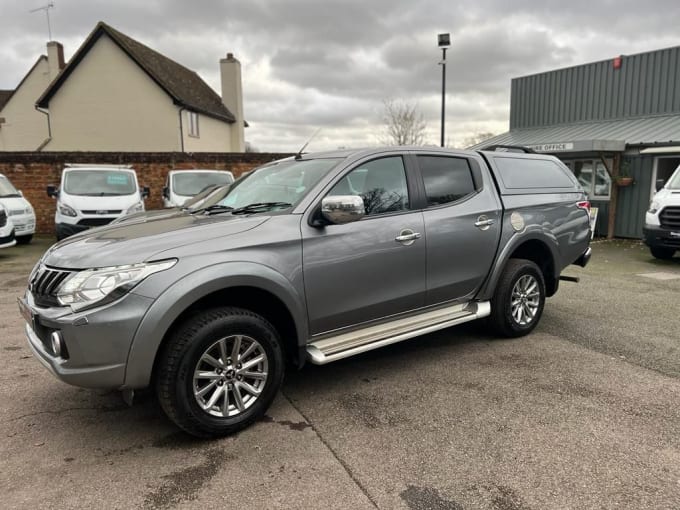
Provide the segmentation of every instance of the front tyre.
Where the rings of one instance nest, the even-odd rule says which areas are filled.
[[[156,390],[163,410],[174,423],[187,432],[197,437],[215,437],[231,434],[248,426],[264,414],[281,386],[284,373],[284,361],[279,337],[275,329],[262,317],[244,309],[225,307],[206,311],[193,316],[184,322],[163,347],[156,370]]]
[[[490,322],[494,330],[499,334],[506,337],[516,337],[526,335],[535,328],[541,317],[545,302],[545,284],[542,272],[534,262],[523,259],[510,259],[507,264],[500,278],[491,301],[491,311]]]

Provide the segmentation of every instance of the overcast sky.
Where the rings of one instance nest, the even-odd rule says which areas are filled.
[[[245,138],[261,151],[296,151],[319,126],[322,130],[310,145],[309,150],[375,145],[382,132],[383,99],[407,100],[418,104],[428,124],[426,142],[438,144],[441,91],[440,53],[436,43],[438,32],[451,32],[452,44],[447,56],[447,144],[460,147],[467,136],[480,132],[504,133],[508,125],[510,78],[646,50],[680,45],[680,1],[676,0],[540,0],[460,0],[456,1],[348,0],[338,2],[327,0],[54,0],[55,7],[50,11],[53,39],[63,42],[67,60],[100,20],[197,72],[219,92],[218,60],[230,51],[242,62],[245,116],[250,124]],[[0,0],[0,89],[13,89],[45,48],[48,26],[43,12],[29,13],[30,9],[45,5],[48,0]]]

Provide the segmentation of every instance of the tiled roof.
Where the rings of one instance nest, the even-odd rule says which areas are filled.
[[[67,79],[69,75],[101,36],[107,35],[134,61],[173,99],[174,103],[187,108],[227,122],[235,122],[235,117],[222,102],[220,97],[198,74],[100,21],[57,78],[48,88],[38,101],[40,107],[47,108],[50,99]]]

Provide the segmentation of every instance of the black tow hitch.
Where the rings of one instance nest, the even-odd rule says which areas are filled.
[[[572,276],[560,275],[559,279],[562,281],[566,281],[575,283],[579,283],[580,279],[579,277]]]

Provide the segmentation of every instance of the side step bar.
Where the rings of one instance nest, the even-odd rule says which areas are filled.
[[[313,364],[321,365],[415,337],[490,315],[490,303],[486,301],[460,304],[425,312],[418,315],[394,320],[390,322],[363,328],[314,341],[307,345],[307,353],[310,360]]]

